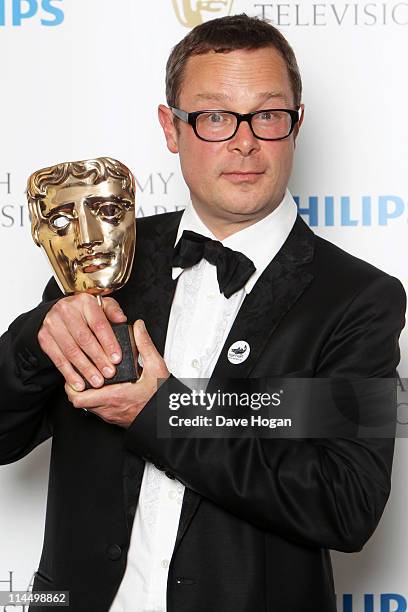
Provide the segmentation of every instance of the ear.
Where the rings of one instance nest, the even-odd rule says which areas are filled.
[[[179,153],[178,142],[178,133],[176,128],[174,124],[174,117],[172,111],[167,106],[160,104],[158,108],[158,117],[164,133],[166,139],[167,147],[171,153]]]
[[[300,118],[295,127],[294,132],[294,144],[296,147],[296,139],[298,135],[299,131],[304,119],[305,108],[304,104],[301,104],[300,107],[301,113]]]

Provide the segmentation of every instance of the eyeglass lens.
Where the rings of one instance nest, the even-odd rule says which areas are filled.
[[[207,112],[197,116],[196,127],[197,133],[203,138],[210,140],[222,140],[230,137],[234,134],[237,124],[237,119],[233,114],[226,112]],[[276,139],[286,137],[290,132],[292,124],[292,120],[290,114],[284,111],[269,111],[261,111],[252,116],[252,127],[255,135],[261,138],[265,138]]]

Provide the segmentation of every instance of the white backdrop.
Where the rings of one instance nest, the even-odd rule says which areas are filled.
[[[270,19],[287,36],[297,54],[304,81],[305,122],[298,143],[291,189],[305,218],[317,233],[401,279],[407,289],[408,280],[404,258],[404,240],[408,218],[406,180],[408,152],[406,57],[408,46],[408,2],[261,2],[246,0],[159,0],[4,0],[0,2],[1,112],[0,189],[0,250],[2,295],[0,311],[0,333],[20,313],[33,307],[39,300],[50,270],[31,238],[24,194],[26,179],[33,170],[58,162],[108,155],[120,159],[134,171],[138,185],[137,203],[139,216],[183,208],[188,199],[176,157],[167,152],[157,119],[157,105],[164,100],[164,66],[171,47],[197,22],[225,14],[245,12]],[[340,612],[405,612],[408,599],[408,576],[405,478],[408,464],[408,444],[403,438],[397,442],[392,495],[378,531],[360,554],[333,554],[336,586]],[[8,590],[11,575],[14,589],[25,589],[37,565],[41,549],[48,473],[49,443],[45,443],[24,460],[0,469],[0,590]],[[407,377],[407,334],[402,337],[401,377]]]

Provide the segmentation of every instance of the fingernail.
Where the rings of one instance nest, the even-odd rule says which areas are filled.
[[[114,370],[108,367],[104,367],[102,371],[105,378],[109,378],[113,376],[115,372],[114,371]]]
[[[139,324],[140,328],[141,331],[144,332],[146,331],[146,327],[144,322],[142,319]]]
[[[100,376],[95,375],[91,377],[91,381],[94,386],[98,386],[102,384],[103,382],[103,381]]]
[[[84,383],[78,382],[76,382],[75,384],[74,382],[73,389],[76,391],[82,391],[84,388]]]
[[[112,353],[111,355],[111,359],[113,363],[119,363],[121,359],[121,356],[117,353]]]

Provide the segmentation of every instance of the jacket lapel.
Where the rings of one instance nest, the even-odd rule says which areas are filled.
[[[313,280],[313,274],[304,271],[304,266],[312,260],[314,235],[302,219],[298,216],[291,233],[279,252],[260,277],[252,290],[246,297],[231,329],[214,370],[209,386],[218,379],[245,378],[249,376],[265,346],[270,341],[270,337],[282,318]],[[185,489],[182,509],[174,551],[178,547],[201,501],[201,497],[190,489]],[[228,359],[228,348],[237,340],[246,340],[250,346],[250,356],[241,364],[231,364]]]
[[[170,310],[176,285],[171,276],[171,255],[181,216],[180,213],[165,216],[159,223],[155,224],[152,232],[143,229],[138,236],[135,260],[132,274],[127,284],[117,295],[130,324],[140,318],[144,320],[148,331],[158,351],[163,355]],[[123,467],[123,487],[128,533],[130,537],[143,476],[145,462],[133,452],[125,452]]]
[[[285,243],[260,277],[250,293],[246,297],[239,311],[230,331],[213,372],[212,379],[245,378],[249,377],[266,345],[270,342],[271,336],[282,318],[289,310],[313,280],[313,273],[305,271],[304,266],[312,261],[314,249],[314,234],[302,219],[298,216],[294,225]],[[228,352],[232,344],[244,340],[249,344],[250,350],[248,358],[240,363],[231,363],[228,358]]]
[[[152,232],[146,231],[138,237],[134,267],[135,272],[126,286],[127,294],[127,313],[132,321],[142,318],[153,341],[160,354],[164,354],[166,336],[171,306],[173,299],[177,281],[172,279],[171,257],[182,212],[164,215],[160,222],[154,224]]]

